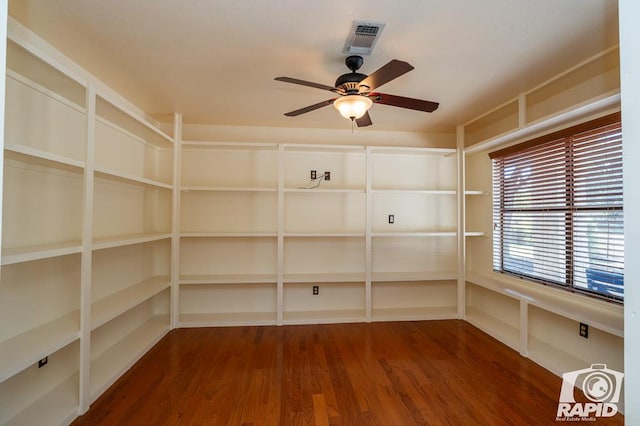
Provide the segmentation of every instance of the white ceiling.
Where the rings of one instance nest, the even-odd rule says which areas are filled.
[[[416,69],[381,88],[382,92],[437,101],[441,108],[430,114],[375,104],[370,112],[374,125],[364,129],[398,131],[451,131],[455,127],[587,58],[617,43],[617,0],[331,0],[316,1],[284,0],[10,0],[10,14],[147,112],[161,118],[175,111],[183,113],[185,122],[252,126],[349,128],[349,123],[330,107],[290,119],[282,113],[331,98],[330,92],[273,81],[274,76],[287,76],[332,85],[338,75],[347,72],[342,51],[353,20],[367,20],[387,23],[372,55],[366,57],[361,71],[367,75],[393,58],[410,62]]]

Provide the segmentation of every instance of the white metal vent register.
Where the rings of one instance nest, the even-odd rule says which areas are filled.
[[[354,21],[345,46],[345,53],[351,54],[370,55],[385,25],[384,23],[377,23],[362,21]]]

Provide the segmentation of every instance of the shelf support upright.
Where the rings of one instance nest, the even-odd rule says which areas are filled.
[[[180,287],[179,283],[180,275],[180,228],[181,182],[181,171],[182,131],[183,125],[181,113],[174,113],[174,121],[173,126],[174,130],[173,143],[173,179],[172,202],[172,226],[171,249],[171,279],[170,328],[173,329],[179,327],[179,293]]]
[[[520,334],[519,351],[522,356],[528,358],[529,354],[528,353],[528,301],[521,299],[520,302],[519,315],[520,313]]]
[[[0,104],[0,147],[4,153],[5,142],[4,141],[4,124],[6,95],[5,91],[6,83],[6,51],[7,29],[7,12],[8,8],[7,4],[7,0],[0,0],[0,19],[3,21],[0,24],[0,35],[1,39],[6,41],[0,47],[0,98],[2,101]],[[2,219],[3,189],[4,154],[0,160],[0,225],[2,224]],[[2,226],[0,226],[0,242],[2,240]],[[2,253],[2,246],[0,243],[0,257]],[[1,269],[0,271],[0,278],[1,276]]]
[[[83,204],[81,270],[80,313],[80,358],[79,375],[80,379],[79,388],[79,414],[84,414],[89,408],[91,402],[90,379],[91,337],[91,318],[92,256],[93,230],[94,182],[95,158],[96,89],[92,84],[88,84],[86,91],[86,131],[85,164],[83,186]]]
[[[366,203],[365,226],[365,318],[366,322],[372,322],[372,218],[372,175],[373,171],[372,160],[372,148],[368,146],[365,149],[365,164],[366,168],[365,185],[365,199]]]
[[[284,144],[278,144],[278,166],[277,211],[277,263],[276,267],[277,291],[276,308],[277,314],[276,325],[282,325],[284,321],[284,232],[284,177],[285,173],[284,169],[285,165],[284,156]]]
[[[518,129],[522,129],[525,128],[526,124],[526,94],[522,93],[518,96]]]
[[[457,315],[458,319],[464,319],[466,314],[466,219],[466,213],[465,209],[466,205],[465,190],[465,167],[464,126],[459,124],[456,128],[456,140],[457,148],[456,152],[457,158],[457,224],[458,231],[457,236]]]

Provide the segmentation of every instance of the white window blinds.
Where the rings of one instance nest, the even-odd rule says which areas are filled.
[[[623,301],[624,241],[623,232],[622,153],[620,117],[618,113],[490,154],[493,161],[493,215],[494,219],[493,242],[493,264],[494,270],[610,300]]]

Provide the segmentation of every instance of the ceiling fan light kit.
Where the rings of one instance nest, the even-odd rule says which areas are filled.
[[[373,104],[373,101],[368,97],[361,95],[347,95],[336,99],[333,103],[334,107],[338,110],[342,117],[352,120],[361,118]]]

